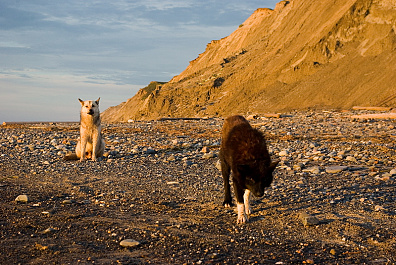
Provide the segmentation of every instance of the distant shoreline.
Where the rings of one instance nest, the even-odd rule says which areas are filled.
[[[10,122],[6,121],[1,123],[3,124],[1,125],[16,124],[55,124],[64,123],[68,124],[75,123],[79,123],[79,121],[27,121],[21,122],[23,121]]]

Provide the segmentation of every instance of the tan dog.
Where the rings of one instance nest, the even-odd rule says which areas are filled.
[[[80,138],[78,141],[76,148],[75,153],[65,156],[66,160],[80,159],[81,162],[85,160],[90,158],[94,161],[103,155],[105,147],[105,143],[102,137],[101,132],[101,123],[99,107],[99,103],[100,97],[95,101],[88,100],[86,101],[79,99],[82,106],[80,113]]]

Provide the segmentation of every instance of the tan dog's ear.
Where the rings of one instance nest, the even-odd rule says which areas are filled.
[[[96,104],[99,105],[99,103],[100,97],[96,100]]]
[[[78,99],[82,106],[84,105],[84,101],[79,98],[80,99]]]

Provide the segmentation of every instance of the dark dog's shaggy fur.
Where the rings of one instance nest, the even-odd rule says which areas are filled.
[[[266,146],[266,142],[262,133],[256,129],[252,128],[246,119],[241,116],[231,116],[225,120],[222,132],[222,138],[220,154],[220,158],[222,174],[224,181],[224,189],[225,195],[223,204],[226,206],[231,206],[232,202],[230,190],[229,177],[232,170],[232,176],[234,191],[237,200],[238,216],[237,223],[245,223],[248,219],[247,214],[251,214],[250,203],[250,191],[257,197],[262,197],[264,194],[264,188],[269,187],[273,179],[272,173],[279,161],[272,162]]]

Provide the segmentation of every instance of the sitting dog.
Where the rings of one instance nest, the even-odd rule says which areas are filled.
[[[222,139],[220,153],[220,157],[221,169],[224,182],[224,206],[229,207],[233,204],[231,197],[229,179],[231,171],[235,196],[237,201],[237,208],[238,214],[237,223],[244,223],[249,220],[247,215],[251,214],[250,201],[251,193],[258,198],[263,196],[265,187],[269,187],[273,179],[272,173],[279,161],[272,162],[266,146],[266,142],[262,133],[258,130],[253,128],[244,117],[238,115],[227,118],[224,123],[222,131]]]
[[[101,123],[99,107],[99,103],[100,97],[95,101],[89,100],[85,101],[78,99],[82,105],[80,113],[80,137],[76,146],[75,153],[71,154],[65,156],[65,160],[69,160],[80,159],[81,162],[85,160],[86,158],[95,161],[103,155],[105,147],[105,143],[102,137],[101,132]]]

